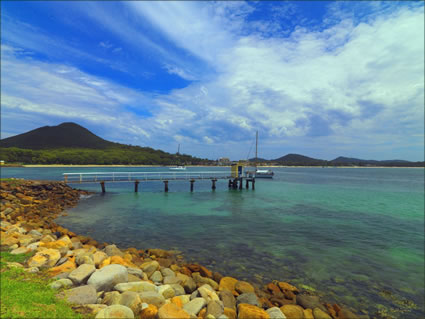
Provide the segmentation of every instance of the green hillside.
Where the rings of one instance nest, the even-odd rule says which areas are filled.
[[[182,154],[172,154],[147,147],[131,146],[107,141],[97,136],[85,128],[75,123],[63,123],[57,126],[46,126],[15,136],[0,140],[0,159],[8,163],[39,164],[89,164],[110,165],[114,164],[121,165],[186,165],[209,164],[213,162],[206,159],[202,159]]]

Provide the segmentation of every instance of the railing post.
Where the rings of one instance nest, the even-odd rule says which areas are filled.
[[[164,183],[164,191],[167,192],[168,192],[168,180],[165,180]]]
[[[105,193],[106,192],[105,187],[105,183],[106,182],[102,181],[100,183],[102,191],[102,193]]]

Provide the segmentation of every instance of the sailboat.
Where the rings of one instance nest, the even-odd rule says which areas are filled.
[[[169,170],[173,170],[178,171],[186,170],[186,167],[184,166],[178,166],[174,167],[169,167]],[[176,155],[179,155],[180,154],[179,150],[180,152],[180,144],[178,144],[178,149]]]
[[[270,169],[266,170],[262,170],[257,168],[258,150],[258,130],[256,133],[256,144],[255,161],[255,165],[256,169],[254,174],[255,178],[273,178],[274,174],[275,173],[271,170]]]

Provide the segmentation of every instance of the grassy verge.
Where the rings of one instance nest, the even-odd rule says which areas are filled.
[[[6,262],[17,262],[21,263],[27,259],[30,255],[13,255],[8,252],[1,251],[0,255],[1,299],[0,318],[82,318],[81,315],[73,311],[70,305],[63,301],[56,298],[56,292],[48,286],[49,280],[44,275],[25,273],[22,269],[16,268],[8,268]]]

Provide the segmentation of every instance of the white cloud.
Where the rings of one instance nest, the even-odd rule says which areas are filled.
[[[318,29],[297,28],[286,38],[280,33],[273,37],[276,24],[261,23],[254,28],[248,26],[245,19],[255,7],[247,3],[161,2],[128,2],[123,5],[129,9],[128,20],[117,19],[100,5],[96,4],[86,13],[132,45],[157,52],[166,71],[188,80],[197,80],[185,88],[174,90],[168,94],[152,94],[142,93],[84,73],[70,66],[37,62],[28,58],[17,58],[18,53],[7,47],[8,53],[2,57],[2,105],[12,108],[64,117],[87,118],[116,127],[116,137],[122,140],[141,134],[154,145],[172,150],[176,141],[193,145],[187,152],[207,157],[213,145],[234,158],[246,153],[256,129],[260,130],[264,153],[261,157],[278,157],[304,145],[306,156],[332,146],[336,152],[357,147],[380,153],[378,145],[393,142],[400,146],[413,144],[411,136],[423,136],[424,122],[424,16],[423,7],[377,10],[360,24],[354,17],[334,8],[326,28]],[[184,58],[166,50],[137,28],[142,21],[149,21],[156,30],[160,30],[168,40],[188,53]],[[207,63],[206,74],[199,76],[184,61],[196,56]],[[137,108],[146,108],[153,115],[148,119],[137,115]],[[294,8],[288,8],[275,14],[290,14]],[[215,154],[218,158],[227,154]]]

